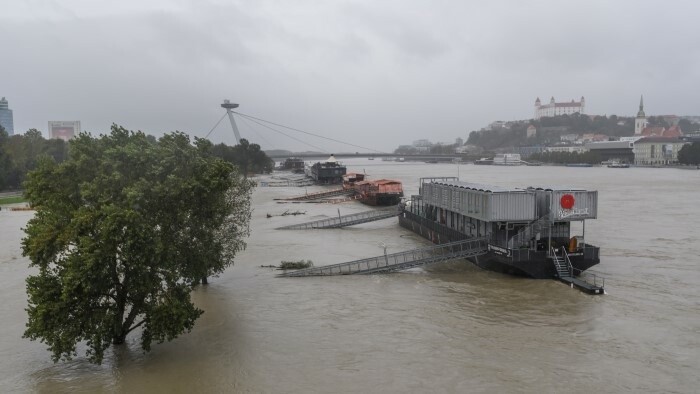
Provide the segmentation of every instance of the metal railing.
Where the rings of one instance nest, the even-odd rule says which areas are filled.
[[[468,239],[469,237],[465,234],[457,230],[451,228],[439,223],[432,220],[427,219],[414,213],[408,211],[404,211],[399,214],[403,216],[407,219],[443,236],[451,241],[455,241]]]
[[[575,268],[573,266],[566,250],[563,246],[562,250],[565,260],[568,265],[572,277],[576,276],[585,282],[596,287],[604,288],[605,278],[601,276]]]
[[[474,239],[458,241],[414,250],[384,255],[348,262],[284,273],[278,276],[290,277],[343,275],[379,273],[406,269],[438,262],[459,258],[478,256],[487,252],[487,239],[483,237]]]
[[[283,230],[317,229],[326,228],[337,228],[389,218],[399,215],[396,208],[393,207],[388,209],[373,210],[347,215],[318,220],[309,222],[286,226],[278,228],[276,229]]]
[[[354,194],[355,192],[354,190],[344,189],[333,189],[335,190],[318,191],[320,192],[309,193],[302,195],[284,198],[274,199],[277,201],[297,201],[312,200],[341,195],[348,194]]]

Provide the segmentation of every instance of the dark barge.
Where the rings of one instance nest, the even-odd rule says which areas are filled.
[[[337,161],[332,153],[329,158],[324,162],[318,162],[310,166],[306,167],[305,172],[307,176],[311,177],[316,184],[324,185],[331,184],[342,184],[343,178],[347,171],[346,167]]]
[[[599,248],[585,241],[585,220],[597,218],[597,192],[574,188],[558,187],[530,187],[523,189],[502,187],[462,182],[455,178],[422,178],[419,193],[403,205],[403,211],[399,216],[400,225],[436,243],[452,242],[473,238],[488,237],[488,251],[484,254],[470,259],[475,265],[488,270],[536,278],[557,278],[586,292],[597,294],[603,293],[602,278],[583,273],[600,262]]]

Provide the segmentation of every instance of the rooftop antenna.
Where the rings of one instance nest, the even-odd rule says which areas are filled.
[[[240,144],[240,135],[237,126],[233,117],[232,109],[239,107],[240,104],[232,103],[226,98],[221,106],[221,107],[226,109],[232,127],[236,140],[236,145]]]

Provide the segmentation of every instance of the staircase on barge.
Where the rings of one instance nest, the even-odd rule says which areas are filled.
[[[297,230],[316,229],[339,228],[364,223],[381,220],[398,216],[399,213],[396,207],[388,209],[373,210],[347,215],[334,217],[277,228],[279,230]]]
[[[557,272],[557,279],[562,282],[590,294],[604,294],[604,278],[598,276],[594,274],[580,271],[573,268],[571,262],[565,249],[563,249],[559,252],[554,248],[550,248],[550,256]]]
[[[372,274],[402,270],[455,259],[479,256],[488,252],[487,248],[488,240],[484,237],[464,240],[396,253],[389,254],[337,264],[288,272],[278,275],[280,277],[328,276],[337,275]]]

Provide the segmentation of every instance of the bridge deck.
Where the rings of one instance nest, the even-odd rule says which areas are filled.
[[[276,228],[279,230],[297,230],[312,229],[339,228],[364,223],[380,220],[397,216],[399,213],[396,207],[393,207],[389,209],[371,210],[353,214],[330,218]]]
[[[319,276],[365,274],[381,273],[406,269],[449,260],[459,258],[473,257],[487,253],[487,237],[465,240],[402,252],[320,267],[316,267],[290,272],[286,272],[277,276],[284,277]]]

